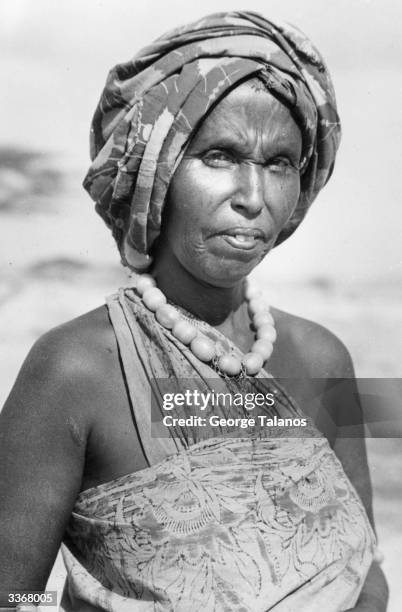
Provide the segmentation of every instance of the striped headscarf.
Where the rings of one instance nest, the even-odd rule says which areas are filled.
[[[300,198],[294,213],[278,237],[277,244],[287,238],[298,226],[315,197],[331,175],[340,138],[340,126],[332,83],[323,59],[305,35],[292,26],[274,23],[253,12],[232,12],[214,14],[189,25],[178,28],[164,35],[138,53],[132,60],[115,66],[110,72],[93,119],[91,131],[91,165],[83,184],[96,204],[96,209],[113,232],[124,263],[137,270],[145,269],[150,262],[149,251],[160,232],[162,211],[170,181],[188,143],[212,106],[236,85],[256,76],[265,82],[267,89],[290,109],[303,135],[303,151]]]

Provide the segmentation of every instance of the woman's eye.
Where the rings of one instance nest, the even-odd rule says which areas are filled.
[[[231,164],[235,161],[232,155],[228,152],[220,150],[212,150],[214,151],[209,151],[203,155],[202,159],[205,164],[212,167],[225,167]]]
[[[300,168],[288,158],[284,157],[279,157],[273,159],[268,162],[268,167],[274,171],[280,172],[284,172],[290,170],[296,171]]]

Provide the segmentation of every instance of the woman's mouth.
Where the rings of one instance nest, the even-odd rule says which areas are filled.
[[[251,250],[255,248],[259,239],[251,237],[248,237],[240,234],[235,236],[229,235],[221,235],[232,247],[245,250]]]
[[[264,235],[262,231],[258,229],[248,228],[234,228],[232,229],[224,230],[217,235],[220,236],[233,248],[244,250],[252,250],[261,245],[264,240]]]

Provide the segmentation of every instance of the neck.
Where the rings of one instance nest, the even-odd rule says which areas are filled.
[[[167,299],[187,310],[198,318],[205,321],[211,325],[222,329],[235,326],[246,314],[243,280],[238,282],[232,287],[217,287],[205,282],[201,281],[193,276],[179,264],[172,266],[168,259],[156,260],[152,272],[158,287],[165,295]]]

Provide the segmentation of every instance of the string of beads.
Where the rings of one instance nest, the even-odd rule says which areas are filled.
[[[251,376],[257,375],[272,354],[273,346],[277,336],[274,321],[269,306],[258,290],[247,282],[245,289],[245,297],[250,317],[255,333],[255,340],[250,351],[240,359],[231,352],[222,351],[222,347],[208,337],[173,305],[167,303],[167,299],[163,292],[156,286],[155,280],[151,275],[143,274],[138,277],[135,287],[147,308],[154,313],[156,320],[173,334],[179,341],[188,346],[196,357],[206,363],[211,362],[218,370],[227,376],[237,376],[242,373]]]

